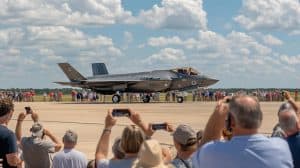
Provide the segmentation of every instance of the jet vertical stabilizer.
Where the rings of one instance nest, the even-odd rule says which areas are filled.
[[[84,80],[86,80],[86,78],[82,76],[79,72],[68,63],[58,63],[59,67],[62,69],[65,74],[69,79],[70,81],[74,82]]]

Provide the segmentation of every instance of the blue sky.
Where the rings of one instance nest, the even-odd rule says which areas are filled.
[[[200,0],[153,0],[149,1],[119,0],[93,0],[87,1],[75,0],[71,1],[63,0],[38,0],[34,1],[25,0],[1,1],[0,17],[1,21],[0,26],[0,88],[25,88],[29,87],[38,88],[51,88],[62,87],[52,83],[54,81],[68,81],[56,64],[60,62],[70,62],[84,75],[91,75],[91,62],[105,62],[110,73],[122,73],[160,69],[166,69],[183,66],[193,66],[201,72],[221,80],[213,88],[225,88],[240,87],[244,88],[269,87],[299,88],[300,78],[298,74],[300,61],[300,7],[299,0],[244,0],[240,1]]]

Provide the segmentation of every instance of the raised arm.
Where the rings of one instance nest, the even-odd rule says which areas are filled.
[[[22,137],[22,124],[25,118],[26,118],[26,114],[22,112],[22,113],[19,114],[17,122],[15,131],[16,137],[18,142],[20,142]]]
[[[132,122],[140,128],[141,128],[141,129],[147,136],[151,137],[154,133],[154,132],[151,128],[151,124],[147,124],[144,122],[143,122],[141,117],[139,113],[137,112],[135,112],[131,110],[129,110],[130,112],[130,117],[129,117]]]
[[[108,157],[109,147],[109,143],[111,131],[112,127],[116,124],[116,120],[112,115],[111,110],[109,110],[105,120],[105,126],[103,130],[102,134],[100,138],[97,146],[95,155],[96,161],[96,162],[102,159],[107,159]]]
[[[287,101],[291,104],[296,112],[297,112],[297,113],[299,117],[299,108],[294,99],[291,97],[290,92],[286,91],[284,91],[284,96]]]
[[[220,140],[221,138],[222,132],[225,126],[225,120],[227,116],[228,112],[228,103],[227,105],[224,101],[226,100],[220,100],[217,104],[217,105],[214,111],[210,117],[206,125],[199,147],[203,146],[204,144],[213,140]]]
[[[55,144],[54,149],[55,147],[55,152],[57,152],[62,148],[62,144],[57,137],[53,135],[50,131],[44,128],[44,134],[49,137],[54,144]]]

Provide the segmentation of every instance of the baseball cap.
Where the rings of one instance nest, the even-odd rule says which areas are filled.
[[[190,126],[186,125],[179,125],[176,129],[174,133],[173,132],[173,136],[174,140],[182,145],[187,145],[191,139],[195,139],[196,141],[197,137],[196,133]]]
[[[77,143],[78,136],[77,133],[72,130],[67,130],[64,135],[63,137],[63,141],[69,143]]]
[[[164,164],[162,152],[162,149],[158,141],[153,139],[151,139],[143,142],[140,149],[137,160],[134,162],[133,167],[136,168],[146,167],[157,168],[168,168]]]
[[[279,113],[292,110],[295,111],[293,107],[290,103],[286,102],[282,104],[281,105],[279,108],[278,113]]]
[[[37,137],[42,137],[43,133],[43,129],[44,130],[42,125],[39,123],[34,123],[31,128],[30,130],[32,134],[32,136]]]

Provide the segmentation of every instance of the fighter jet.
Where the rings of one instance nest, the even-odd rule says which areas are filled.
[[[196,89],[200,87],[206,87],[215,84],[218,80],[204,75],[200,75],[196,70],[190,67],[172,69],[168,70],[155,70],[146,72],[142,72],[122,74],[108,74],[108,72],[105,63],[93,63],[92,65],[93,77],[85,77],[82,75],[74,68],[68,63],[58,63],[59,66],[68,78],[69,78],[70,82],[54,82],[54,83],[87,89],[90,89],[98,93],[106,95],[112,95],[112,103],[119,103],[121,100],[120,93],[126,92],[127,93],[145,93],[142,99],[144,103],[150,102],[150,93],[158,92],[179,91],[183,91]],[[177,94],[177,103],[183,103],[183,97]]]

